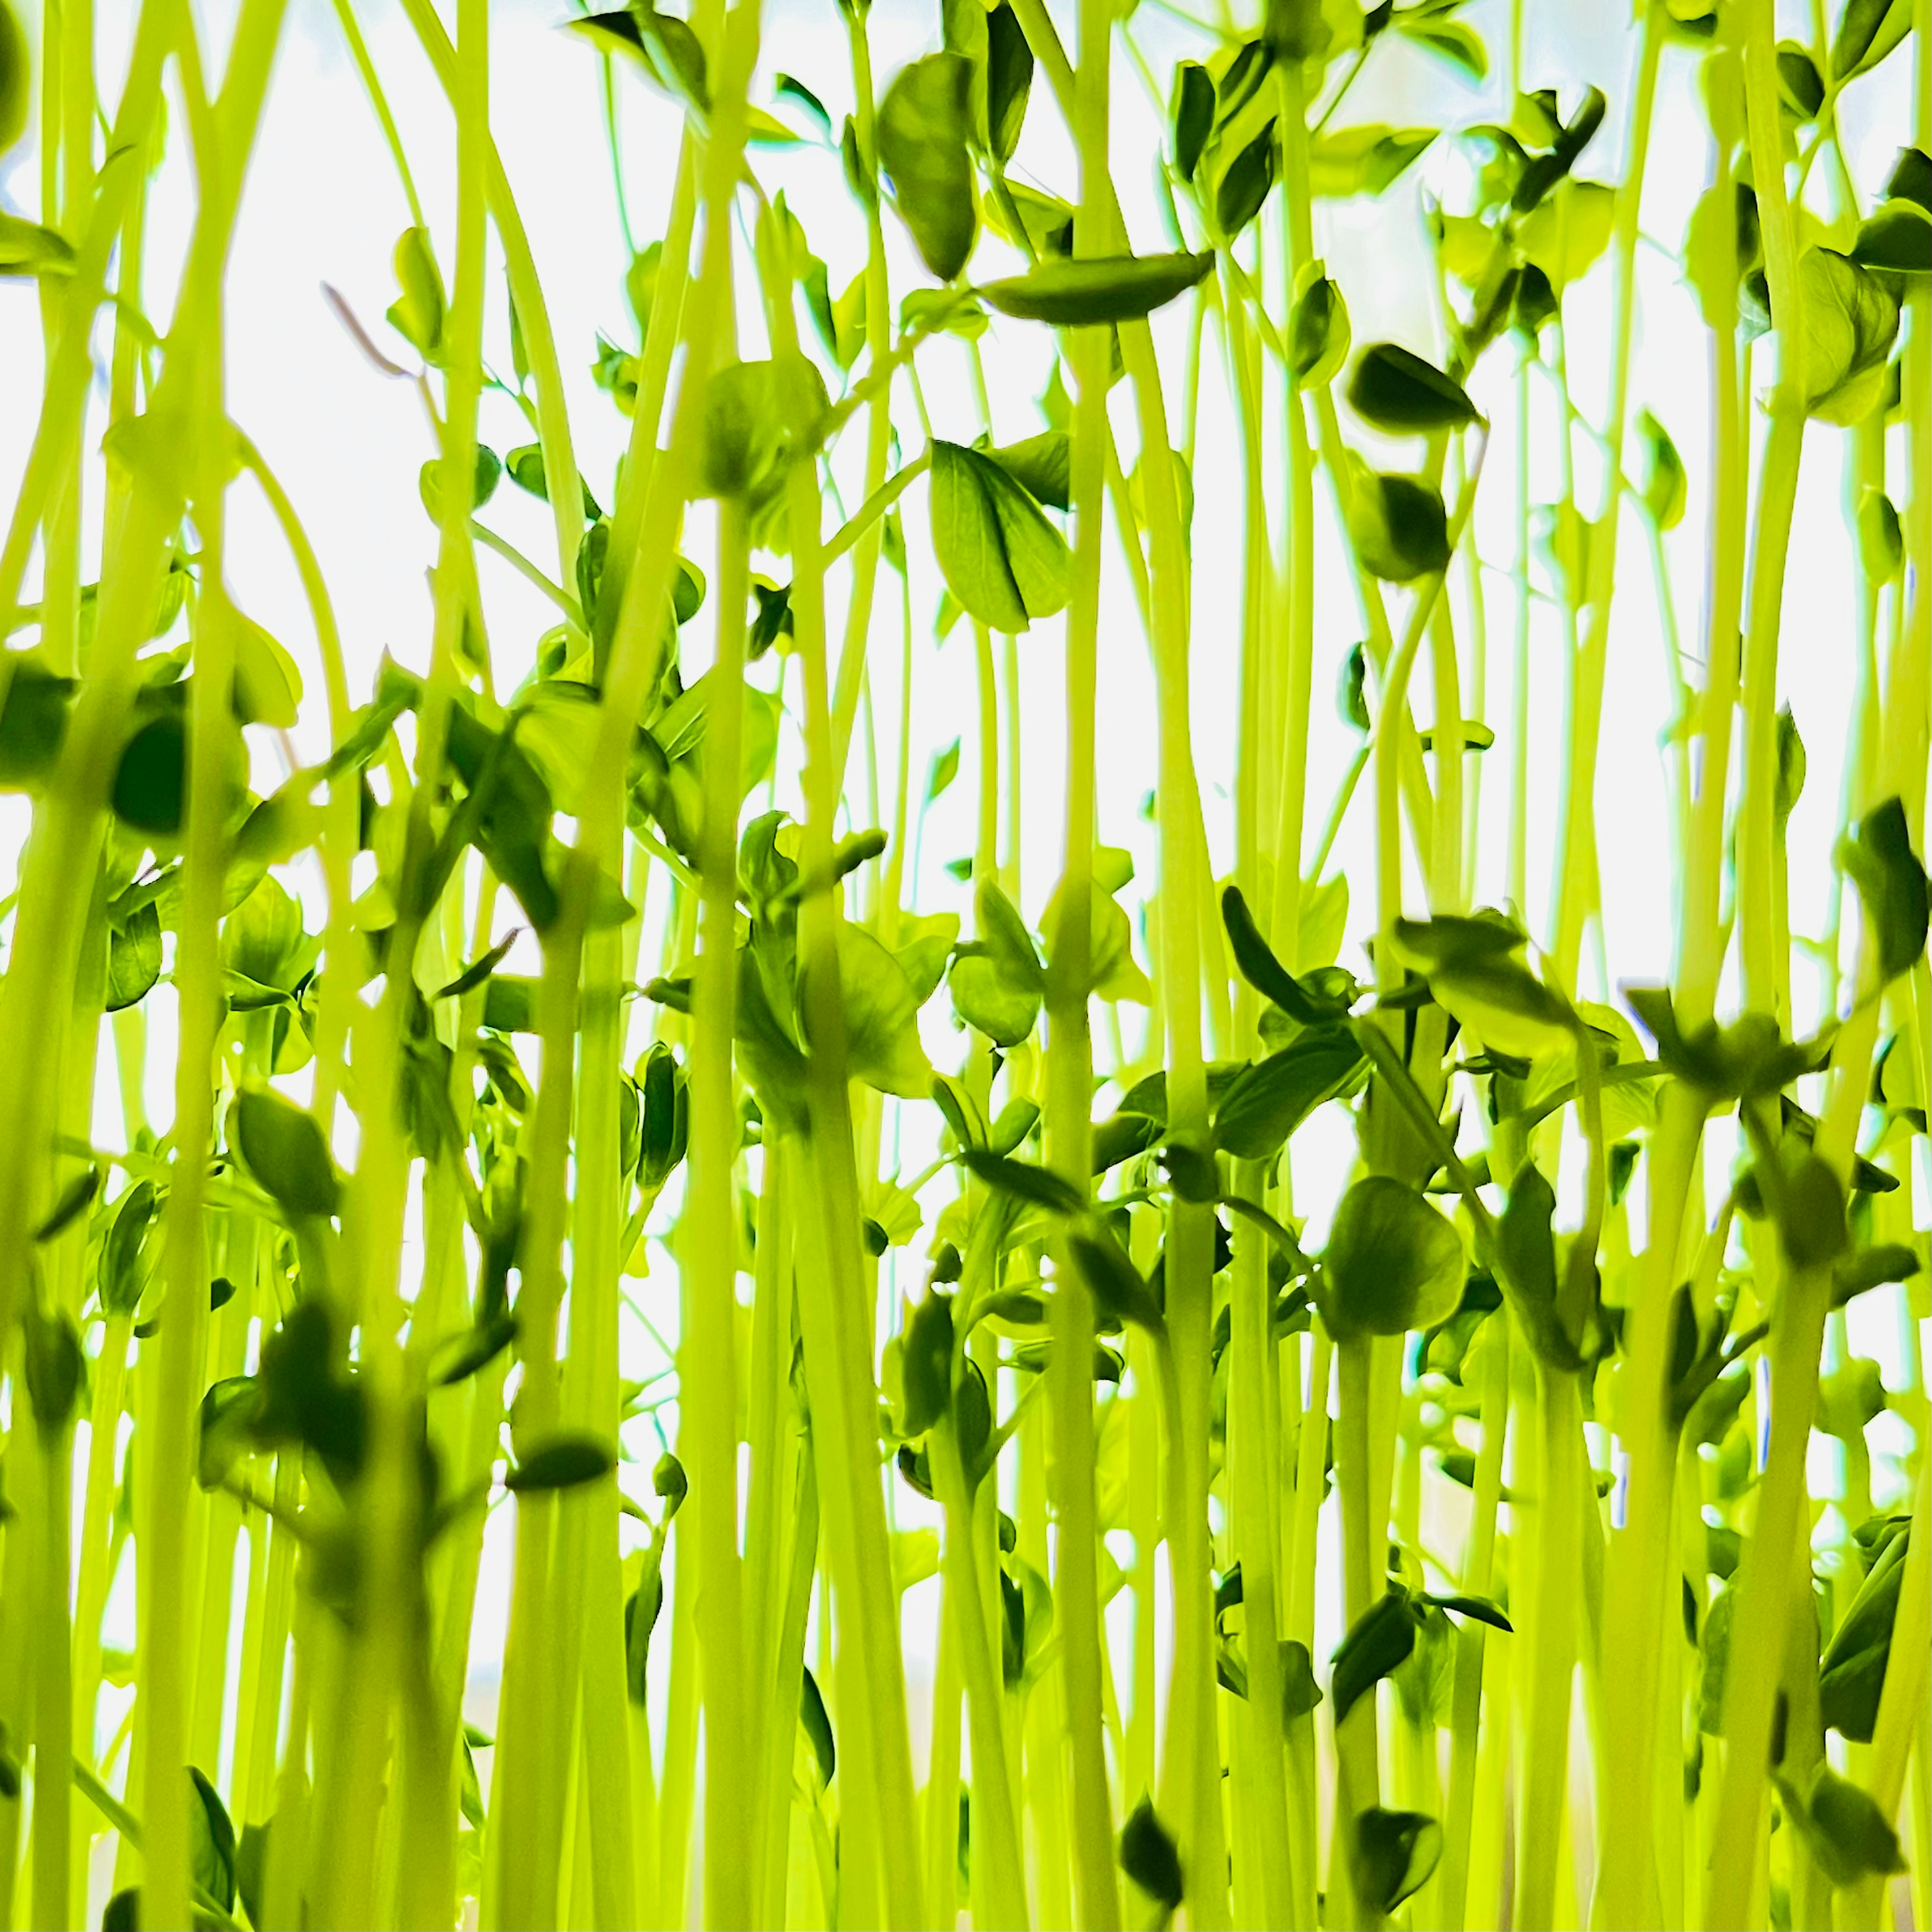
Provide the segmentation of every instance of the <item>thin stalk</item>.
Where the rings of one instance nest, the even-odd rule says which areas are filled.
[[[728,1843],[751,1779],[737,1510],[737,1376],[734,1343],[737,1232],[734,1178],[740,1127],[731,1069],[736,970],[737,819],[742,759],[743,662],[748,582],[748,533],[743,508],[728,502],[721,517],[716,656],[710,676],[704,758],[705,808],[700,844],[700,953],[694,994],[691,1082],[692,1175],[683,1232],[692,1328],[680,1352],[681,1389],[694,1439],[694,1497],[704,1599],[703,1687],[706,1731],[706,1844],[714,1848]],[[706,1922],[729,1928],[751,1922],[752,1900],[749,1862],[713,1855],[705,1860]]]

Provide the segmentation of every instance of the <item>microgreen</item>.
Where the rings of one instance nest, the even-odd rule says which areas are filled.
[[[1927,1330],[1928,713],[1932,708],[1932,106],[1924,0],[1820,0],[1783,40],[1770,0],[1640,0],[1626,29],[1584,34],[1557,0],[812,2],[707,0],[580,14],[560,44],[608,137],[618,231],[567,211],[570,248],[608,255],[603,327],[551,312],[505,133],[533,110],[489,0],[400,8],[448,115],[408,140],[350,0],[332,10],[350,60],[303,77],[339,122],[368,114],[408,211],[374,238],[382,285],[325,297],[360,355],[298,379],[412,398],[392,450],[430,591],[378,665],[356,659],[332,603],[364,560],[320,542],[247,431],[244,192],[294,55],[280,0],[244,0],[215,35],[191,8],[0,3],[0,279],[44,349],[0,566],[0,1927],[735,1926],[1880,1927],[1932,1918]],[[676,164],[644,180],[619,135],[641,119]],[[1545,72],[1546,46],[1588,42],[1613,72]],[[272,632],[240,586],[298,585]]]

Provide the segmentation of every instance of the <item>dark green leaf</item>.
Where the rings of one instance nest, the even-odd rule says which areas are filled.
[[[104,1168],[92,1165],[71,1180],[52,1208],[34,1232],[34,1239],[39,1244],[53,1240],[92,1204],[99,1192],[105,1178]]]
[[[1085,1204],[1080,1190],[1051,1170],[976,1148],[963,1149],[961,1160],[976,1178],[996,1191],[1059,1215],[1078,1213]]]
[[[135,733],[121,754],[112,782],[111,802],[116,814],[132,829],[156,836],[172,837],[181,830],[186,795],[186,729],[182,716],[171,712],[151,719]]]
[[[1834,79],[1840,83],[1877,65],[1905,37],[1911,28],[1912,0],[1847,0],[1831,47],[1830,66]]]
[[[1012,160],[1022,134],[1034,66],[1033,51],[1010,5],[1004,0],[986,14],[986,88],[988,131],[993,154],[1002,165]]]
[[[1216,192],[1214,212],[1216,229],[1224,244],[1231,244],[1258,215],[1274,184],[1279,169],[1280,146],[1272,121],[1231,160],[1222,176]]]
[[[235,1144],[259,1184],[292,1217],[332,1216],[339,1205],[340,1185],[322,1130],[313,1115],[265,1086],[250,1086],[238,1096],[231,1118]]]
[[[1283,1702],[1283,1722],[1288,1725],[1310,1714],[1323,1701],[1323,1694],[1315,1677],[1309,1648],[1298,1640],[1288,1640],[1280,1642],[1280,1651]]]
[[[978,292],[992,307],[1006,315],[1060,327],[1078,327],[1142,319],[1193,286],[1213,268],[1211,252],[1141,256],[1117,256],[1042,260],[1024,274],[984,285]]]
[[[520,933],[515,928],[430,997],[436,1000],[460,997],[488,980],[512,948]]]
[[[1101,1313],[1114,1324],[1131,1322],[1150,1330],[1159,1329],[1164,1317],[1154,1292],[1105,1224],[1096,1222],[1088,1230],[1069,1234],[1068,1248]]]
[[[1426,1882],[1440,1860],[1443,1842],[1442,1828],[1434,1818],[1413,1811],[1391,1810],[1376,1805],[1360,1812],[1355,1821],[1355,1876],[1357,1892],[1366,1908],[1379,1916],[1386,1915]]]
[[[1932,214],[1932,159],[1922,148],[1908,147],[1900,149],[1884,193],[1888,199],[1907,200]]]
[[[1296,979],[1282,966],[1256,926],[1239,887],[1229,885],[1221,897],[1223,920],[1238,970],[1250,984],[1303,1026],[1312,1026],[1338,1018],[1347,1011],[1348,1002],[1330,998],[1310,984]]]
[[[553,1436],[512,1469],[505,1478],[504,1487],[514,1492],[552,1491],[596,1480],[610,1474],[615,1468],[616,1457],[609,1443],[602,1437],[578,1432],[564,1432]]]
[[[198,1768],[190,1766],[189,1774],[194,1789],[189,1815],[190,1874],[193,1883],[226,1911],[232,1911],[236,1900],[236,1840],[232,1824],[224,1804],[211,1783]]]
[[[1858,888],[1874,940],[1881,977],[1888,981],[1908,971],[1925,949],[1928,926],[1928,879],[1925,868],[1912,848],[1909,829],[1901,803],[1896,796],[1888,799],[1860,820],[1853,833],[1840,841],[1836,854],[1839,866]]]
[[[1833,1306],[1843,1306],[1857,1295],[1880,1285],[1903,1282],[1920,1273],[1922,1264],[1916,1250],[1901,1244],[1880,1244],[1841,1257],[1833,1270]]]
[[[1784,107],[1801,124],[1814,120],[1824,102],[1826,85],[1808,52],[1798,43],[1786,40],[1777,44],[1775,62],[1778,90]]]
[[[1376,428],[1393,434],[1430,433],[1462,428],[1478,419],[1477,410],[1462,387],[1430,363],[1397,344],[1382,342],[1367,347],[1357,361],[1348,386],[1348,400],[1357,413]]]
[[[1196,61],[1183,61],[1175,70],[1170,118],[1172,133],[1173,166],[1181,178],[1192,181],[1213,124],[1215,106],[1214,84],[1206,68]]]
[[[1375,1684],[1396,1670],[1410,1655],[1414,1646],[1418,1624],[1406,1593],[1393,1587],[1350,1630],[1334,1658],[1330,1685],[1336,1724],[1341,1724],[1359,1697],[1372,1691]]]
[[[1184,1896],[1183,1871],[1175,1838],[1155,1812],[1150,1799],[1144,1796],[1130,1814],[1120,1837],[1120,1862],[1126,1876],[1169,1916],[1178,1910]]]
[[[951,1405],[952,1354],[954,1334],[952,1297],[930,1290],[913,1310],[904,1330],[902,1352],[902,1374],[904,1397],[904,1432],[909,1438],[920,1436],[948,1412]]]
[[[1349,500],[1348,522],[1350,537],[1364,568],[1386,582],[1406,583],[1447,570],[1450,556],[1447,514],[1440,492],[1430,483],[1418,477],[1363,472],[1358,474]]]
[[[110,1316],[130,1316],[138,1305],[144,1285],[142,1258],[145,1242],[157,1205],[157,1192],[152,1183],[141,1180],[122,1196],[102,1245],[99,1269],[99,1292],[103,1311]]]
[[[820,1790],[830,1786],[836,1771],[836,1751],[832,1725],[819,1686],[808,1665],[802,1666],[800,1719],[813,1752]]]
[[[28,1304],[24,1322],[24,1381],[36,1425],[44,1438],[56,1438],[72,1422],[86,1375],[86,1360],[78,1330],[71,1316],[63,1310],[46,1310],[37,1298]]]
[[[1216,1144],[1221,1150],[1245,1160],[1268,1160],[1318,1106],[1340,1091],[1362,1062],[1362,1051],[1354,1034],[1343,1028],[1324,1028],[1306,1033],[1284,1048],[1249,1067],[1229,1084],[1215,1111],[1214,1126]]]
[[[1826,1874],[1836,1886],[1849,1886],[1869,1876],[1888,1876],[1907,1870],[1894,1824],[1863,1788],[1839,1774],[1827,1762],[1820,1762],[1802,1797],[1782,1778],[1779,1784],[1787,1808]]]
[[[1296,380],[1304,388],[1318,388],[1330,381],[1346,358],[1352,336],[1348,314],[1338,286],[1326,275],[1317,276],[1296,300],[1291,313],[1288,357]]]

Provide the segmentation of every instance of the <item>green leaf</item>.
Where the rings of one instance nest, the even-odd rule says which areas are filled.
[[[1348,314],[1338,286],[1324,274],[1316,277],[1296,300],[1291,312],[1288,342],[1289,363],[1298,382],[1304,389],[1320,388],[1330,382],[1346,359],[1352,337]]]
[[[121,1198],[101,1247],[98,1274],[99,1295],[103,1311],[109,1316],[131,1316],[140,1302],[145,1283],[142,1262],[144,1245],[158,1204],[157,1190],[151,1181],[135,1183]]]
[[[1280,166],[1280,145],[1272,121],[1228,162],[1216,188],[1214,206],[1215,226],[1224,244],[1231,244],[1256,219],[1274,185]]]
[[[1142,319],[1199,283],[1213,267],[1213,254],[1206,253],[1043,260],[1023,274],[982,286],[977,292],[990,305],[1005,315],[1061,327],[1094,326]]]
[[[786,466],[815,448],[827,404],[822,380],[807,358],[795,354],[784,359],[729,364],[713,371],[706,384],[697,492],[703,496],[754,505],[768,496],[782,480]]]
[[[1922,1270],[1919,1256],[1913,1249],[1901,1244],[1880,1244],[1841,1257],[1834,1268],[1832,1306],[1840,1308],[1858,1294],[1880,1285],[1904,1282],[1916,1276]]]
[[[1192,182],[1213,124],[1216,94],[1212,79],[1204,66],[1192,60],[1179,62],[1175,71],[1170,116],[1174,170],[1182,179]]]
[[[1218,1148],[1244,1160],[1268,1160],[1320,1105],[1341,1091],[1363,1060],[1362,1050],[1354,1034],[1344,1028],[1328,1028],[1309,1032],[1237,1076],[1222,1095],[1214,1117],[1214,1139]]]
[[[1024,489],[1000,464],[982,452],[940,440],[932,444],[930,510],[934,556],[950,591],[968,611],[994,630],[1014,634],[1025,631],[1034,619],[1052,615],[1064,608],[1070,591],[1070,554],[1066,541]]]
[[[1058,1215],[1077,1214],[1085,1205],[1084,1196],[1077,1187],[1049,1169],[994,1153],[986,1149],[970,1147],[962,1150],[962,1162],[977,1179],[997,1192]]]
[[[904,968],[896,957],[865,928],[848,922],[839,937],[839,976],[851,1072],[880,1091],[909,1099],[923,1099],[930,1090],[933,1071],[920,1043],[917,1022],[918,1002]]]
[[[1529,161],[1519,177],[1511,196],[1511,206],[1519,214],[1531,212],[1567,176],[1603,122],[1608,104],[1602,90],[1590,86],[1572,120],[1559,126],[1549,152]],[[1555,96],[1549,98],[1553,110]]]
[[[1323,1694],[1316,1681],[1308,1647],[1297,1640],[1284,1640],[1280,1643],[1280,1672],[1282,1688],[1284,1724],[1290,1724],[1311,1713],[1323,1700]]]
[[[1422,1814],[1374,1806],[1363,1811],[1356,1818],[1354,1876],[1358,1894],[1366,1907],[1378,1916],[1386,1916],[1426,1882],[1440,1860],[1443,1844],[1442,1828],[1434,1818]]]
[[[1887,360],[1898,332],[1899,309],[1897,300],[1880,279],[1850,258],[1827,249],[1812,248],[1802,258],[1799,266],[1800,296],[1807,334],[1804,369],[1808,414],[1847,426],[1862,420],[1878,403],[1882,393]]]
[[[56,230],[35,224],[11,214],[0,210],[0,276],[62,276],[72,273],[75,260],[73,247]]]
[[[1050,430],[1017,444],[990,449],[985,452],[1040,503],[1064,512],[1070,508],[1070,436],[1066,431]]]
[[[113,778],[110,801],[116,815],[134,830],[171,838],[180,832],[186,800],[186,726],[180,712],[169,712],[149,720],[135,732],[121,754]]]
[[[939,52],[911,63],[895,77],[879,106],[877,130],[878,157],[894,189],[895,203],[930,272],[942,281],[951,281],[964,268],[976,235],[977,220],[970,144],[974,65],[958,52]]]
[[[1647,409],[1639,411],[1636,422],[1640,456],[1637,494],[1647,514],[1660,530],[1672,529],[1683,518],[1688,487],[1682,460],[1674,444],[1660,423]]]
[[[1397,958],[1426,975],[1432,996],[1462,1022],[1479,1034],[1486,1046],[1523,1058],[1563,1048],[1574,1040],[1577,1023],[1573,1010],[1561,994],[1537,980],[1516,956],[1527,942],[1520,930],[1498,915],[1466,918],[1444,916],[1425,922],[1397,920],[1394,933]]]
[[[1460,1298],[1466,1265],[1462,1240],[1454,1225],[1412,1187],[1388,1176],[1370,1176],[1354,1183],[1345,1194],[1335,1215],[1324,1258],[1323,1316],[1337,1340],[1368,1334],[1395,1335],[1435,1326],[1453,1313]]]
[[[72,1179],[33,1234],[35,1244],[44,1244],[56,1238],[91,1205],[100,1191],[105,1177],[104,1168],[92,1165]]]
[[[1445,1596],[1426,1596],[1424,1600],[1448,1612],[1474,1619],[1505,1634],[1513,1634],[1514,1627],[1496,1604],[1486,1598],[1463,1594],[1454,1594]]]
[[[688,1493],[688,1480],[682,1464],[676,1456],[668,1452],[660,1456],[652,1471],[653,1492],[667,1504],[663,1522],[668,1526],[682,1507]]]
[[[1888,200],[1906,200],[1932,214],[1932,158],[1920,148],[1907,147],[1899,149],[1892,171],[1884,191]]]
[[[1069,1233],[1068,1249],[1100,1312],[1115,1324],[1131,1322],[1153,1331],[1160,1330],[1165,1318],[1154,1292],[1104,1223],[1096,1220],[1086,1229]]]
[[[1151,1800],[1144,1796],[1130,1814],[1123,1828],[1120,1841],[1120,1862],[1126,1876],[1169,1916],[1178,1909],[1184,1896],[1183,1871],[1175,1838],[1155,1811]]]
[[[45,1310],[37,1297],[28,1303],[24,1322],[23,1367],[27,1394],[37,1426],[44,1439],[55,1439],[72,1422],[86,1375],[86,1358],[74,1320],[64,1310]]]
[[[32,59],[28,39],[9,0],[0,0],[0,154],[10,148],[19,140],[26,127],[32,95]]]
[[[904,1328],[902,1350],[902,1374],[904,1396],[903,1433],[909,1438],[922,1436],[950,1411],[954,1331],[952,1296],[930,1290],[913,1310]]]
[[[1907,1870],[1895,1828],[1869,1793],[1821,1760],[1802,1796],[1784,1778],[1778,1781],[1786,1808],[1824,1871],[1836,1886],[1849,1886],[1869,1876],[1888,1876]]]
[[[1808,1150],[1798,1156],[1784,1175],[1778,1204],[1779,1228],[1786,1255],[1794,1268],[1822,1266],[1832,1262],[1845,1250],[1847,1243],[1845,1190],[1834,1170],[1819,1156]]]
[[[1554,298],[1572,282],[1579,280],[1605,251],[1614,230],[1616,191],[1602,183],[1566,180],[1517,224],[1516,244],[1528,264],[1541,272]]]
[[[221,1485],[236,1462],[254,1447],[254,1428],[262,1408],[262,1388],[253,1377],[238,1376],[215,1382],[206,1391],[199,1406],[196,1428],[196,1480],[202,1490],[211,1490]]]
[[[1462,386],[1425,359],[1393,343],[1378,343],[1366,348],[1358,360],[1348,385],[1348,399],[1356,412],[1376,428],[1390,434],[1431,433],[1462,428],[1479,419],[1474,405]]]
[[[1472,81],[1480,82],[1488,76],[1488,56],[1482,42],[1472,28],[1460,22],[1422,8],[1396,15],[1392,23],[1408,38],[1454,66]]]
[[[987,129],[992,152],[1002,165],[1012,160],[1021,138],[1035,64],[1032,50],[1011,6],[1004,0],[987,13],[985,82]]]
[[[1911,29],[1912,0],[1847,0],[1831,47],[1830,66],[1834,80],[1841,83],[1876,66],[1902,41]]]
[[[1450,557],[1447,514],[1440,492],[1424,478],[1363,472],[1357,475],[1348,507],[1348,526],[1352,542],[1364,569],[1382,580],[1402,584],[1446,571]]]
[[[509,1471],[504,1480],[504,1488],[513,1492],[554,1491],[598,1480],[614,1471],[617,1457],[608,1442],[602,1437],[584,1432],[566,1432],[553,1436]]]
[[[1778,90],[1783,106],[1799,124],[1814,121],[1824,103],[1826,84],[1809,52],[1799,43],[1788,40],[1778,42],[1774,57]]]
[[[1318,196],[1338,196],[1380,194],[1393,184],[1436,138],[1436,130],[1421,128],[1394,129],[1373,124],[1316,136],[1310,142],[1311,190]]]
[[[232,1912],[236,1900],[236,1836],[229,1813],[212,1784],[198,1768],[188,1768],[193,1789],[189,1816],[190,1875],[194,1885],[217,1903],[224,1912]]]
[[[233,1142],[256,1180],[286,1213],[296,1218],[332,1216],[339,1205],[340,1186],[324,1132],[314,1116],[266,1087],[251,1084],[237,1097],[231,1118]]]
[[[405,230],[397,242],[392,260],[401,295],[386,313],[392,326],[432,364],[438,359],[446,308],[443,286],[427,231],[414,226]]]
[[[1340,1726],[1358,1700],[1406,1661],[1414,1649],[1417,1631],[1416,1618],[1406,1592],[1393,1586],[1380,1600],[1366,1612],[1350,1630],[1334,1657],[1330,1684],[1336,1725]]]
[[[494,494],[503,472],[504,464],[493,450],[479,443],[476,448],[470,509],[480,509]],[[436,458],[423,464],[418,472],[418,493],[425,510],[433,522],[441,520],[442,460]]]
[[[1932,881],[1910,844],[1910,830],[1901,802],[1895,795],[1873,809],[1838,845],[1836,861],[1859,891],[1881,977],[1887,982],[1908,971],[1925,949],[1932,900]]]
[[[829,1786],[836,1772],[836,1743],[829,1714],[816,1679],[808,1665],[802,1666],[800,1720],[813,1753],[820,1790]]]
[[[667,94],[703,113],[709,110],[706,64],[702,43],[683,20],[658,13],[650,0],[633,0],[628,9],[582,17],[569,23],[593,39],[629,55],[640,64],[646,75]]]

